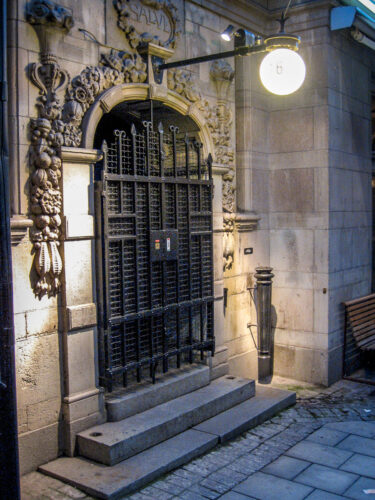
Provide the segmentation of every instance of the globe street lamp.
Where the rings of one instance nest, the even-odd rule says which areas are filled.
[[[285,33],[284,24],[287,19],[284,12],[280,20],[280,32],[264,39],[244,29],[235,30],[234,25],[230,25],[220,34],[224,41],[229,41],[234,37],[234,50],[167,63],[158,58],[154,58],[153,63],[154,72],[156,81],[160,81],[163,70],[225,58],[236,56],[245,56],[256,53],[263,52],[268,52],[260,66],[259,73],[262,84],[269,91],[277,95],[288,95],[299,89],[304,81],[306,73],[305,63],[298,53],[300,37],[296,35]]]

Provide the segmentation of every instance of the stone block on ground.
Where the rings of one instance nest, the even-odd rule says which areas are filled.
[[[299,460],[291,457],[286,456],[282,456],[276,460],[262,470],[262,472],[272,474],[282,478],[291,480],[311,465],[311,463],[303,460]]]
[[[375,479],[375,458],[359,454],[355,454],[347,460],[339,469],[355,473],[373,478]]]
[[[305,440],[299,443],[286,452],[287,455],[296,458],[309,461],[315,463],[332,467],[338,467],[344,463],[351,455],[353,453],[346,451],[316,443]]]
[[[287,480],[259,472],[257,472],[248,479],[243,482],[234,489],[237,492],[247,495],[252,495],[261,500],[303,500],[312,490],[312,488],[301,484],[297,484]]]
[[[350,435],[336,446],[341,449],[350,451],[365,455],[369,455],[370,456],[375,457],[375,440],[363,437],[352,435]]]
[[[313,464],[295,478],[295,481],[303,484],[328,491],[337,494],[343,494],[345,490],[349,488],[358,478],[358,476],[354,474],[333,469],[333,468],[315,464]]]

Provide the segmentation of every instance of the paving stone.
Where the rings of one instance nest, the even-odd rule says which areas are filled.
[[[197,483],[201,477],[199,476],[195,476],[194,479],[190,478],[190,479],[185,478],[181,476],[173,474],[170,474],[166,476],[165,481],[172,485],[174,484],[185,489],[189,488],[191,485]]]
[[[180,498],[184,500],[206,500],[206,497],[204,497],[194,492],[188,490],[180,494],[179,498]]]
[[[175,495],[182,492],[186,488],[181,485],[174,484],[169,482],[165,479],[166,480],[160,480],[153,483],[153,487],[158,488],[158,489],[171,495]]]
[[[291,480],[299,474],[309,466],[310,462],[305,461],[286,456],[282,456],[263,469],[262,472],[272,474],[282,478]]]
[[[338,448],[370,456],[375,457],[375,439],[371,439],[354,435],[350,435],[345,439],[337,445]]]
[[[375,489],[375,480],[368,478],[359,478],[345,493],[345,497],[348,497],[352,499],[359,500],[370,500],[374,495],[364,493],[364,490],[371,489]]]
[[[324,427],[316,431],[309,436],[308,436],[307,440],[326,445],[333,446],[337,445],[337,444],[348,436],[348,433],[346,433]]]
[[[339,449],[305,440],[292,447],[286,454],[293,457],[319,464],[334,467],[338,467],[346,461],[351,456],[351,452],[344,450],[339,450]]]
[[[167,492],[155,487],[151,486],[149,486],[142,491],[143,494],[148,495],[150,499],[167,500],[173,498],[174,494],[172,493]]]
[[[209,499],[214,500],[219,497],[222,493],[215,491],[209,489],[199,484],[193,486],[188,490],[197,493],[202,496]]]
[[[229,469],[229,467],[225,467],[214,473],[209,477],[211,477],[219,481],[223,481],[227,478],[237,482],[238,483],[243,481],[247,477],[245,474],[233,471],[234,470]]]
[[[325,427],[329,429],[332,429],[356,435],[370,438],[375,437],[375,423],[369,422],[365,422],[357,421],[359,422],[352,421],[354,422],[339,422],[327,424]]]
[[[304,500],[343,500],[345,497],[331,493],[322,490],[316,489]]]
[[[358,476],[354,474],[333,469],[322,465],[313,464],[294,479],[297,482],[325,490],[337,494],[341,494],[354,483]]]
[[[65,494],[74,499],[81,499],[86,498],[86,494],[83,492],[67,484],[64,484],[64,485],[58,488],[58,491],[63,494]]]
[[[257,472],[234,489],[234,491],[247,495],[254,496],[260,500],[296,500],[303,499],[313,490],[310,487],[292,482],[272,475]]]
[[[207,478],[200,482],[200,486],[201,485],[209,489],[217,492],[222,494],[228,491],[234,484],[229,485],[222,482],[219,482],[214,480],[210,477]]]
[[[355,473],[375,479],[375,458],[359,454],[354,454],[348,461],[343,464],[339,469]]]
[[[233,492],[235,491],[231,491],[220,497],[220,500],[257,500],[252,497],[246,496],[239,493]]]

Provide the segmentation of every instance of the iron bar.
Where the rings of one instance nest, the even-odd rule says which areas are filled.
[[[266,44],[260,44],[253,46],[248,46],[235,48],[234,50],[202,56],[197,57],[169,63],[165,63],[154,66],[154,71],[158,73],[158,72],[169,69],[201,63],[215,60],[220,59],[228,58],[236,56],[245,56],[254,53],[264,52],[266,49]]]

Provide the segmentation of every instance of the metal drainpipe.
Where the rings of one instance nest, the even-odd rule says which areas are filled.
[[[15,353],[15,344],[13,318],[13,293],[10,230],[9,188],[8,155],[8,139],[7,132],[8,128],[7,93],[7,9],[6,0],[2,0],[0,16],[1,32],[0,95],[0,230],[0,375],[0,499],[5,500],[20,500],[18,453],[17,413],[16,398]]]
[[[272,283],[273,274],[271,273],[272,269],[271,267],[257,267],[255,276],[256,280],[257,300],[257,314],[258,350],[258,379],[263,380],[272,375],[271,344],[271,332],[272,328],[271,317],[271,305]]]

